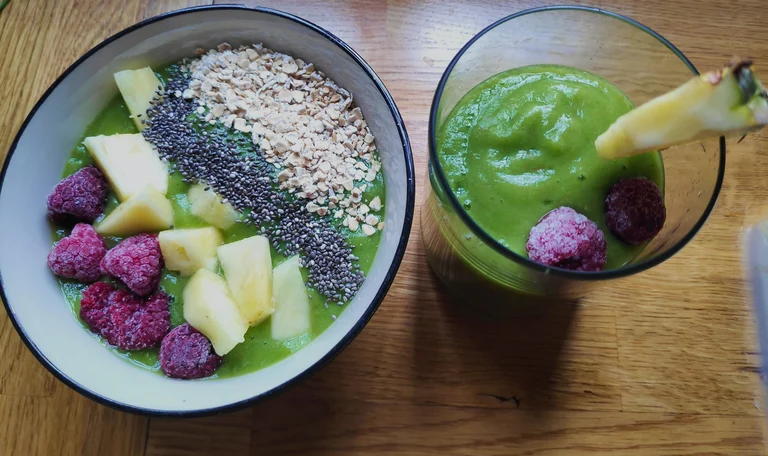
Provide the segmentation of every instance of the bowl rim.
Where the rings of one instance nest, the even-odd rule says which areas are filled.
[[[30,121],[52,93],[67,76],[95,53],[114,41],[148,25],[178,16],[209,11],[236,10],[268,14],[292,21],[320,34],[347,53],[371,80],[384,98],[396,123],[404,155],[406,175],[406,204],[402,230],[392,262],[372,301],[361,317],[347,333],[323,356],[294,377],[279,385],[260,394],[244,400],[214,407],[181,411],[143,408],[117,401],[88,389],[74,381],[50,362],[27,335],[15,316],[13,309],[8,300],[0,270],[0,297],[13,326],[26,346],[43,366],[63,383],[84,396],[106,406],[125,412],[147,416],[162,417],[200,417],[238,410],[281,393],[318,371],[339,354],[364,328],[380,305],[392,284],[404,256],[412,227],[415,207],[415,174],[413,157],[409,138],[404,121],[389,91],[374,70],[358,53],[342,40],[327,30],[301,17],[275,9],[232,4],[221,4],[190,7],[172,11],[143,20],[108,37],[82,55],[54,81],[37,101],[25,119],[11,144],[0,172],[0,195],[11,159]]]
[[[688,58],[668,40],[650,28],[628,17],[601,8],[571,5],[551,5],[522,10],[497,20],[480,31],[465,44],[452,59],[440,79],[431,104],[428,128],[428,171],[434,169],[437,182],[444,189],[450,204],[461,220],[476,236],[505,258],[538,272],[568,279],[587,281],[597,281],[627,277],[647,270],[662,263],[676,254],[693,239],[708,219],[718,199],[723,183],[726,161],[726,145],[724,136],[719,137],[719,156],[717,177],[711,198],[702,214],[686,235],[664,252],[649,260],[605,271],[592,272],[576,271],[542,265],[505,247],[482,229],[463,208],[450,186],[437,155],[436,136],[437,111],[440,99],[449,78],[455,66],[472,45],[487,33],[506,22],[530,14],[557,11],[577,11],[596,14],[624,22],[653,37],[675,54],[692,71],[692,77],[701,74]]]

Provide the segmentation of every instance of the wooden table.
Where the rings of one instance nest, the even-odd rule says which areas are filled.
[[[753,320],[746,298],[738,247],[740,231],[768,213],[768,139],[756,133],[737,145],[730,144],[725,183],[717,208],[697,238],[674,258],[648,272],[615,283],[554,316],[502,321],[484,319],[452,308],[427,267],[416,218],[408,251],[390,294],[363,333],[328,367],[290,392],[252,408],[227,415],[195,420],[150,419],[124,414],[93,403],[68,389],[40,366],[23,345],[7,318],[0,317],[0,455],[399,454],[493,455],[510,454],[764,454],[763,414]],[[499,17],[545,2],[533,1],[443,1],[435,0],[336,2],[285,0],[260,3],[300,15],[332,31],[360,52],[387,84],[405,117],[415,156],[420,202],[424,196],[428,110],[435,86],[449,60],[472,35]],[[86,0],[72,1],[14,0],[0,14],[0,158],[5,153],[28,111],[51,82],[82,53],[108,36],[147,17],[209,0]],[[717,1],[582,1],[628,15],[655,29],[681,48],[700,69],[719,66],[734,53],[754,57],[764,75],[768,74],[768,13],[763,0]]]

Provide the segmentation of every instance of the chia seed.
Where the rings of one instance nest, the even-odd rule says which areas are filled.
[[[168,163],[172,171],[179,173],[185,183],[201,183],[214,190],[220,197],[247,216],[245,222],[260,227],[260,232],[268,237],[277,251],[287,256],[298,254],[305,256],[302,262],[309,271],[309,282],[313,289],[332,301],[349,301],[357,292],[364,279],[364,275],[358,263],[351,260],[355,258],[347,241],[327,220],[304,211],[304,205],[278,189],[278,182],[272,165],[266,162],[262,151],[245,138],[237,138],[238,132],[230,132],[219,125],[213,127],[206,125],[196,112],[196,101],[173,96],[179,90],[184,91],[190,81],[190,74],[174,67],[165,89],[159,91],[153,106],[147,111],[147,127],[143,132],[144,138],[155,146],[162,159]]]

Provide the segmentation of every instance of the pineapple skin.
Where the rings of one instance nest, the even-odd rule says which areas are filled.
[[[717,72],[710,72],[694,78],[676,89],[656,98],[620,117],[607,131],[597,138],[595,145],[598,155],[605,159],[621,158],[666,148],[714,136],[744,134],[759,128],[768,123],[768,104],[759,81],[755,78],[756,87],[761,88],[744,102],[744,93],[734,70],[738,63]]]

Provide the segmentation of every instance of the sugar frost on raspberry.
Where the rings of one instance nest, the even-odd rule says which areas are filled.
[[[138,350],[158,345],[170,329],[169,297],[161,292],[153,295],[145,300],[126,290],[121,289],[114,292],[109,296],[106,314],[108,325],[104,333],[109,343],[119,348],[127,350]]]
[[[109,320],[107,316],[107,308],[109,304],[109,297],[116,289],[113,285],[103,282],[97,282],[83,290],[80,306],[80,318],[90,327],[91,331],[97,334],[104,335],[109,325]]]
[[[108,251],[101,263],[101,268],[103,272],[119,279],[132,291],[140,296],[148,296],[158,288],[164,264],[160,247],[156,234],[141,234],[124,240],[112,249]]]
[[[190,379],[207,377],[213,374],[223,360],[214,351],[210,340],[197,330],[186,323],[170,331],[162,341],[159,354],[160,365],[165,374],[171,378]]]
[[[47,213],[53,221],[61,223],[72,221],[93,222],[103,213],[106,202],[108,190],[108,184],[102,173],[95,166],[87,166],[59,182],[48,197],[47,202]]]
[[[58,276],[70,279],[74,279],[84,283],[91,283],[99,279],[102,275],[100,264],[107,252],[106,245],[100,235],[88,224],[80,223],[74,227],[70,236],[64,238],[55,245],[47,260],[50,268]]]
[[[603,234],[596,224],[583,215],[568,207],[560,207],[549,212],[540,219],[537,225],[531,229],[526,246],[526,250],[530,258],[534,261],[550,266],[579,271],[599,271],[604,268],[606,260],[606,242]]]

